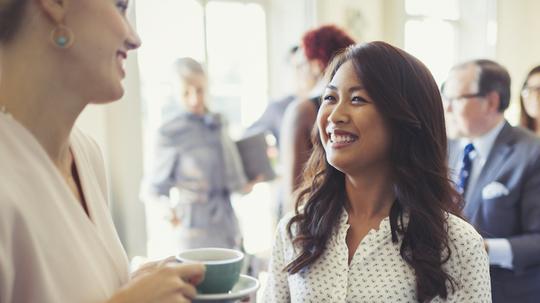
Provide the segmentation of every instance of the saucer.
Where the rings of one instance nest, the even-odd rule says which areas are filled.
[[[207,294],[199,294],[195,297],[193,302],[202,302],[223,301],[225,302],[242,299],[243,298],[258,290],[260,284],[258,280],[252,277],[245,275],[240,275],[238,282],[234,286],[232,290],[227,293]]]

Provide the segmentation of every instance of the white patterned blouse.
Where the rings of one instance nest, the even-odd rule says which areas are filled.
[[[278,226],[269,269],[269,278],[265,293],[265,303],[302,302],[417,302],[414,271],[401,257],[399,251],[400,243],[396,244],[392,243],[389,217],[382,220],[378,230],[371,230],[362,240],[349,265],[348,260],[348,248],[346,242],[346,235],[349,227],[347,211],[343,211],[339,224],[329,240],[326,251],[314,264],[297,274],[291,275],[283,271],[284,267],[295,258],[296,253],[286,231],[286,225],[293,216],[289,215],[282,219]],[[447,222],[452,251],[450,259],[442,268],[457,281],[457,289],[447,297],[447,302],[491,302],[491,293],[488,257],[484,247],[482,238],[470,224],[453,215],[449,215]],[[438,297],[431,302],[445,302]]]

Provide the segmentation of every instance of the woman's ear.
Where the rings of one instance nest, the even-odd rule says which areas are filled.
[[[65,17],[67,13],[67,10],[70,0],[35,0],[40,8],[44,11],[45,16],[49,17],[52,23],[57,24],[63,24]]]

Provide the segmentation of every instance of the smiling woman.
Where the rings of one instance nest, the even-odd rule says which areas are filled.
[[[179,265],[169,260],[148,264],[130,278],[127,259],[117,235],[108,207],[108,193],[102,157],[96,143],[74,127],[75,120],[88,104],[109,102],[120,98],[124,92],[121,82],[125,75],[123,64],[129,51],[138,48],[141,42],[126,18],[127,0],[0,0],[0,143],[0,262],[0,303],[61,302],[185,302],[196,294],[194,285],[202,279],[205,272],[201,264]]]
[[[459,216],[459,198],[449,182],[446,161],[446,140],[442,102],[436,83],[428,70],[420,61],[403,51],[383,42],[372,42],[351,47],[335,58],[327,71],[327,84],[317,119],[318,133],[313,138],[314,150],[307,165],[303,185],[297,194],[295,213],[285,217],[279,225],[270,266],[270,275],[265,302],[358,302],[371,301],[376,296],[380,302],[491,302],[488,260],[480,235]]]
[[[389,173],[389,156],[390,134],[389,128],[371,98],[367,93],[361,82],[356,76],[352,61],[348,61],[337,71],[322,97],[323,101],[319,112],[318,127],[321,131],[321,139],[324,146],[328,162],[334,167],[343,172],[354,175],[360,172],[366,173],[368,169],[373,170],[373,174],[385,171]],[[362,157],[358,157],[361,153]]]

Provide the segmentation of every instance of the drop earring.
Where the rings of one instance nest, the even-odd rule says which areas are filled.
[[[72,31],[67,27],[63,25],[57,25],[51,32],[51,39],[54,44],[55,45],[60,48],[65,49],[70,47],[73,43],[74,37]]]

